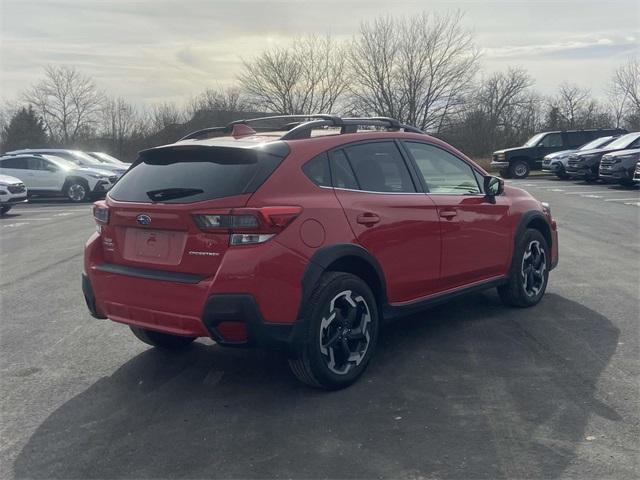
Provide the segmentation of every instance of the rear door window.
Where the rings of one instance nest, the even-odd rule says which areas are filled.
[[[281,152],[273,153],[266,150],[235,148],[230,147],[188,146],[190,147],[158,149],[143,152],[140,157],[110,191],[109,196],[117,201],[138,202],[187,203],[202,201],[254,192],[273,172],[284,158]]]
[[[567,140],[567,146],[578,146],[582,145],[592,138],[585,132],[566,132]]]
[[[5,159],[0,161],[0,168],[15,169],[28,169],[28,165],[27,158],[11,158]]]
[[[349,146],[344,149],[349,162],[361,190],[374,192],[407,193],[417,192],[406,164],[395,142],[386,141],[366,143]]]
[[[343,150],[338,150],[330,152],[330,159],[333,182],[333,186],[337,188],[353,189],[356,190],[360,189],[352,168]]]

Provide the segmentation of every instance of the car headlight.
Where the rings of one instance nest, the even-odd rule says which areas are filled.
[[[106,180],[108,178],[105,176],[100,174],[88,173],[88,177],[89,176],[93,178],[102,180]]]

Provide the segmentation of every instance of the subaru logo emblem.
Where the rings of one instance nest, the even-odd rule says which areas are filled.
[[[138,224],[146,226],[151,224],[151,217],[145,214],[141,214],[136,217],[136,220]]]

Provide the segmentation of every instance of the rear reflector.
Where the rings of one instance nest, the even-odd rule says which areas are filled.
[[[219,334],[225,341],[232,342],[246,342],[248,339],[246,324],[242,322],[232,321],[226,321],[219,323],[216,327],[216,329]]]
[[[230,245],[239,245],[256,244],[263,243],[271,238],[276,234],[232,234],[230,237]]]

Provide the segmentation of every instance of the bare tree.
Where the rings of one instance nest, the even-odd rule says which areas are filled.
[[[76,142],[80,136],[85,135],[96,125],[101,105],[102,95],[91,78],[82,74],[75,67],[61,66],[50,66],[45,68],[45,78],[28,90],[24,95],[25,101],[30,104],[38,111],[44,122],[50,136],[66,145]]]
[[[183,111],[174,104],[165,102],[161,104],[154,106],[149,113],[150,117],[149,122],[152,132],[158,132],[170,126],[183,123],[186,121],[186,117]]]
[[[584,126],[589,116],[589,111],[593,109],[594,105],[590,104],[591,100],[590,90],[575,85],[564,82],[559,87],[558,95],[551,100],[551,106],[558,108],[558,113],[562,119],[562,126],[565,128],[579,128]]]
[[[611,84],[608,93],[609,104],[618,125],[623,125],[633,130],[640,128],[640,57],[635,56],[629,58],[625,63],[618,68],[613,75]]]
[[[615,90],[626,98],[634,109],[640,112],[640,57],[634,56],[636,57],[630,57],[627,62],[619,67],[614,74],[613,79],[613,85]]]
[[[131,135],[137,124],[137,112],[135,107],[122,98],[106,98],[102,107],[102,118],[103,128],[106,134],[112,143],[112,147],[118,156],[122,156],[124,152],[124,145],[126,141]]]
[[[403,121],[434,132],[441,131],[448,117],[460,109],[477,69],[478,53],[474,46],[472,33],[462,26],[463,15],[459,12],[442,15],[424,13],[418,17],[399,19],[388,17],[378,19],[371,23],[363,23],[350,51],[349,61],[352,72],[353,86],[351,90],[356,109],[361,109],[362,113],[396,117]]]
[[[252,104],[242,90],[238,87],[226,87],[228,88],[207,89],[200,94],[192,98],[188,106],[190,115],[194,116],[197,112],[206,111],[249,112],[252,108]]]
[[[266,51],[251,61],[244,61],[244,70],[238,77],[239,82],[258,107],[281,114],[298,114],[333,111],[347,86],[345,60],[342,49],[329,37],[310,37],[296,39],[290,47],[277,47]]]

